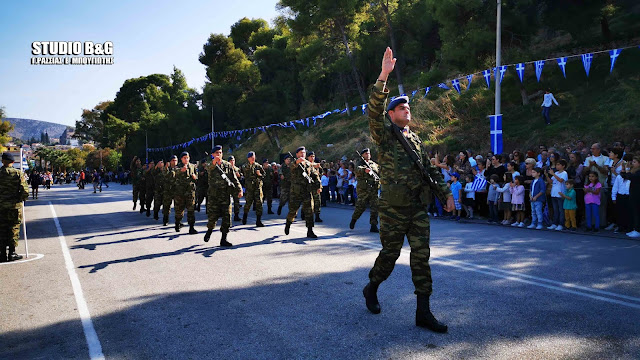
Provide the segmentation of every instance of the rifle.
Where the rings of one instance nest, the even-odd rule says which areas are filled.
[[[384,117],[389,120],[393,133],[396,138],[400,143],[405,151],[420,171],[424,179],[428,184],[433,194],[438,197],[438,198],[444,206],[447,202],[447,200],[443,198],[438,187],[437,183],[431,176],[427,170],[424,166],[419,156],[415,150],[411,146],[406,138],[403,134],[399,126],[392,122],[392,121],[386,112]]]
[[[303,177],[307,180],[310,185],[311,183],[312,185],[313,181],[307,173],[301,163],[297,165],[301,168]],[[288,153],[292,159],[296,159],[289,151]]]
[[[220,164],[215,164],[216,168],[220,171],[221,175],[221,176],[227,183],[229,187],[234,187],[233,183],[228,177],[221,167]],[[211,154],[212,162],[214,157],[213,154]],[[205,155],[208,155],[207,151],[206,153],[205,151]]]
[[[371,176],[373,176],[374,180],[374,181],[379,182],[380,180],[379,176],[371,167],[359,152],[356,150],[355,152],[357,153],[365,165],[370,171]]]

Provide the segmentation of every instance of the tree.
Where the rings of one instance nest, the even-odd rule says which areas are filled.
[[[11,140],[11,137],[8,135],[11,130],[12,132],[14,125],[8,121],[3,120],[5,116],[5,112],[4,107],[0,107],[0,151],[6,151],[6,149],[3,145],[7,143]]]
[[[249,20],[248,18],[244,17],[230,27],[231,29],[229,37],[233,42],[236,48],[241,50],[248,56],[252,55],[256,48],[250,45],[250,40],[252,35],[262,29],[268,29],[268,23],[263,19],[253,19]]]

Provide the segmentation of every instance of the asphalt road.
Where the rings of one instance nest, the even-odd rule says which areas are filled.
[[[196,212],[198,235],[188,235],[186,227],[180,233],[131,209],[131,186],[114,185],[97,194],[68,185],[41,192],[40,199],[27,202],[26,214],[31,262],[0,264],[0,359],[47,359],[100,357],[119,359],[380,359],[453,359],[462,358],[519,359],[640,359],[640,241],[434,220],[431,233],[434,288],[431,307],[438,318],[449,325],[449,334],[436,334],[414,326],[415,297],[410,275],[408,245],[404,250],[391,277],[380,288],[381,315],[368,313],[361,292],[380,246],[377,234],[368,233],[368,213],[364,214],[353,231],[348,229],[352,209],[323,208],[324,223],[315,227],[319,239],[307,239],[304,224],[297,220],[289,236],[284,235],[284,215],[264,215],[265,228],[255,229],[253,214],[245,227],[236,223],[228,237],[234,248],[219,248],[220,234],[216,229],[209,244],[202,241],[206,225],[206,214]],[[22,241],[18,252],[25,252]],[[45,255],[36,260],[33,254]]]

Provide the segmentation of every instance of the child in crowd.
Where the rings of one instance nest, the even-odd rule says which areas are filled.
[[[488,189],[487,202],[489,209],[489,214],[490,214],[488,222],[491,223],[498,223],[498,200],[500,196],[500,192],[498,192],[499,184],[498,185],[499,178],[497,174],[492,174],[489,180],[490,184]]]
[[[543,206],[546,199],[546,187],[544,182],[541,178],[542,173],[542,169],[540,167],[536,167],[531,172],[534,179],[531,184],[530,198],[532,218],[532,221],[528,228],[532,229],[534,228],[538,230],[543,229]]]
[[[473,209],[475,205],[475,191],[473,187],[474,176],[470,174],[466,176],[466,183],[464,189],[465,196],[463,200],[464,209],[467,214],[467,218],[473,219]]]
[[[565,187],[563,183],[569,179],[566,171],[565,171],[567,164],[566,160],[560,158],[555,165],[556,171],[549,169],[548,172],[552,186],[551,191],[551,199],[553,211],[553,215],[552,224],[546,229],[562,231],[562,225],[565,221],[564,216],[563,205],[566,200],[561,197]]]
[[[504,214],[504,220],[500,223],[503,225],[511,225],[511,200],[512,198],[510,190],[511,186],[510,185],[512,181],[512,177],[510,173],[506,173],[503,177],[504,181],[504,186],[498,187],[497,191],[502,194],[501,208]]]
[[[564,194],[561,191],[560,195],[564,200],[563,206],[565,218],[565,226],[568,230],[575,231],[577,230],[576,210],[577,210],[576,196],[576,192],[574,189],[574,184],[575,184],[573,180],[569,180],[565,181],[565,190]],[[557,231],[562,228],[556,228]]]
[[[600,192],[602,185],[598,179],[598,174],[594,171],[590,171],[588,177],[588,184],[584,188],[585,195],[584,195],[586,211],[587,232],[588,231],[598,232],[600,224],[599,208],[600,204]],[[592,221],[594,219],[594,225],[592,228]]]
[[[450,189],[452,193],[455,205],[455,209],[452,214],[451,219],[455,219],[456,221],[460,220],[461,211],[462,207],[461,205],[462,197],[462,186],[458,179],[460,175],[456,172],[450,174],[451,178],[451,182]]]
[[[525,189],[523,185],[524,179],[521,175],[515,178],[514,182],[510,184],[510,190],[512,197],[511,201],[512,205],[512,211],[516,212],[516,222],[510,225],[513,226],[524,227],[524,201]]]

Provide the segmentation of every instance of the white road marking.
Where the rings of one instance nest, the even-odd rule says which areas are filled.
[[[524,283],[558,291],[616,304],[638,309],[640,309],[640,298],[615,293],[557,281],[539,277],[504,270],[487,266],[474,264],[467,262],[440,257],[431,259],[432,264],[438,264],[457,268],[513,281]],[[361,246],[375,250],[381,250],[381,246],[368,243],[360,240],[350,239],[350,244]],[[317,235],[328,236],[334,236],[335,234],[314,231]],[[290,231],[306,234],[306,231],[296,229],[292,227]],[[401,256],[408,257],[409,253],[402,251]],[[624,299],[632,302],[620,300],[618,299]],[[343,238],[350,238],[347,235]]]
[[[29,257],[30,258],[23,258],[25,259],[9,262],[0,263],[0,266],[5,265],[17,264],[31,261],[40,259],[44,257],[44,255],[42,254],[35,254],[31,253]],[[26,256],[25,254],[20,254],[18,255],[22,255]]]
[[[49,202],[50,209],[52,213],[54,222],[58,233],[58,236],[68,273],[72,286],[83,329],[89,350],[90,359],[104,359],[101,345],[91,319],[88,307],[84,297],[81,285],[78,277],[64,236],[56,213],[53,204]]]

